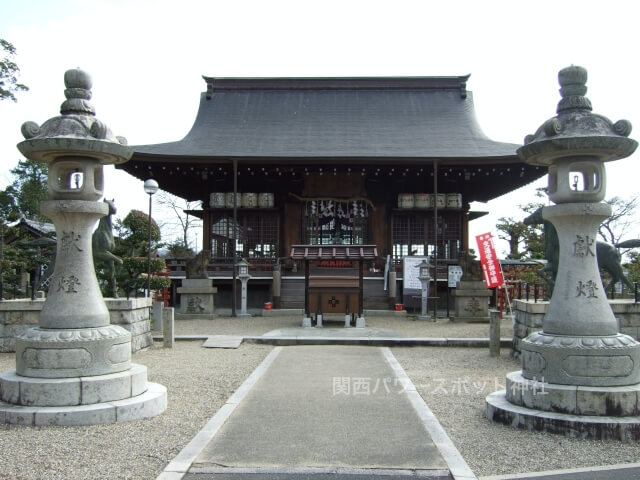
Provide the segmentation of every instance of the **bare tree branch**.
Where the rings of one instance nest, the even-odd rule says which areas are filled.
[[[173,220],[167,222],[162,226],[167,226],[179,231],[180,235],[181,241],[185,247],[189,247],[189,232],[195,228],[201,227],[201,221],[196,217],[186,214],[185,211],[199,209],[202,204],[198,201],[188,201],[170,194],[164,191],[160,190],[157,197],[156,202],[158,205],[170,211]]]

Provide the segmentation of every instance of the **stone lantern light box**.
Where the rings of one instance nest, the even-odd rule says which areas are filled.
[[[423,261],[417,265],[419,272],[418,278],[421,280],[429,280],[430,278],[430,274],[429,269],[433,266],[425,259],[423,259]]]
[[[249,277],[249,264],[247,260],[243,258],[243,259],[236,264],[238,275],[240,277]]]

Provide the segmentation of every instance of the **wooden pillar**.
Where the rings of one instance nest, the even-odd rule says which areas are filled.
[[[437,279],[439,249],[438,241],[439,243],[438,234],[438,208],[437,204],[438,184],[438,162],[435,160],[433,165],[434,171],[434,181],[433,185],[435,198],[434,205],[434,237],[435,241],[434,260],[433,264],[434,268],[434,296],[435,296],[433,304],[434,314],[433,316],[434,322],[437,318],[438,298],[438,277]]]
[[[461,233],[461,246],[460,250],[465,252],[469,252],[469,222],[468,207],[465,212],[461,214],[461,226],[462,224]]]
[[[358,307],[359,311],[358,313],[361,318],[363,315],[363,297],[364,285],[363,280],[364,264],[364,260],[360,258],[359,263],[359,294],[358,292],[359,297],[358,302],[359,306]]]
[[[202,234],[203,242],[202,250],[207,250],[211,251],[211,230],[212,218],[211,220],[212,213],[212,209],[208,208],[204,210],[203,221],[203,230]],[[212,252],[212,257],[216,253]]]
[[[238,168],[237,159],[233,159],[233,207],[232,244],[233,254],[232,277],[232,317],[236,316],[237,287],[236,282],[237,274],[235,265],[238,261],[236,253],[237,216],[237,173]]]
[[[305,291],[304,295],[305,295],[304,305],[305,317],[310,318],[309,293],[309,260],[305,259],[304,263],[305,267]]]

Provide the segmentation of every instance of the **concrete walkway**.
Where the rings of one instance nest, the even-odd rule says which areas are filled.
[[[475,477],[420,396],[388,348],[331,345],[277,347],[194,439],[167,467],[159,479],[224,479],[287,480],[309,478],[314,480],[347,478],[357,480],[361,478],[392,479],[400,478],[471,479]]]

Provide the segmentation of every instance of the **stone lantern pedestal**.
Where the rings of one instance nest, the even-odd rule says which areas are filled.
[[[182,319],[212,319],[216,318],[214,302],[215,295],[217,292],[217,287],[212,287],[212,279],[191,279],[187,278],[182,280],[182,286],[177,288],[177,292],[181,295],[180,312],[177,318]]]
[[[28,330],[16,339],[16,370],[0,373],[0,422],[31,425],[81,425],[127,421],[157,415],[166,409],[166,390],[163,386],[148,382],[146,367],[131,363],[131,334],[119,325],[110,325],[110,315],[103,298],[96,278],[92,255],[92,232],[98,220],[108,213],[108,204],[96,201],[103,195],[103,164],[126,162],[132,153],[123,143],[125,139],[116,139],[105,125],[95,118],[93,107],[88,101],[91,97],[91,80],[87,74],[79,70],[65,72],[66,99],[61,108],[62,116],[48,120],[41,127],[30,121],[22,126],[26,140],[17,146],[26,157],[49,164],[48,192],[50,200],[42,202],[41,211],[55,223],[57,239],[57,261],[50,282],[49,293],[39,317],[39,326]]]
[[[544,208],[542,214],[557,229],[559,244],[559,262],[553,294],[540,332],[531,334],[520,342],[522,370],[507,375],[506,390],[490,394],[486,400],[486,414],[489,419],[514,426],[588,438],[630,440],[640,440],[640,344],[630,336],[618,333],[617,322],[609,305],[600,277],[596,256],[596,239],[598,227],[611,213],[610,205],[602,202],[606,188],[604,162],[626,157],[636,149],[637,143],[627,137],[632,129],[629,122],[622,120],[613,124],[607,118],[591,113],[591,105],[586,96],[586,70],[580,67],[568,67],[559,73],[562,99],[558,106],[558,116],[548,120],[533,136],[528,136],[518,153],[528,163],[549,166],[549,198],[556,204]]]
[[[460,280],[452,294],[454,299],[455,313],[455,321],[478,322],[489,322],[489,303],[492,293],[487,288],[482,280]]]

